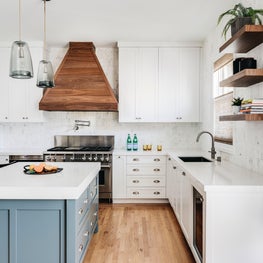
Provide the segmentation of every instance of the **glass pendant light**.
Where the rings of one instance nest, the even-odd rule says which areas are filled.
[[[39,63],[37,79],[37,83],[36,85],[41,88],[52,88],[55,86],[54,81],[54,77],[53,68],[51,62],[46,59],[46,1],[50,1],[48,0],[43,0],[44,2],[44,37],[43,56],[43,61],[42,59]]]
[[[13,42],[11,50],[10,65],[9,76],[13,78],[20,79],[26,79],[33,78],[33,69],[31,56],[28,45],[27,43],[21,40],[21,0],[19,0],[19,40]]]

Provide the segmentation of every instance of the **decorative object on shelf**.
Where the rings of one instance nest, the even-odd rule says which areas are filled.
[[[46,49],[46,1],[51,1],[49,0],[43,0],[44,2],[44,37],[43,56],[43,60],[40,61],[39,64],[37,79],[37,86],[41,88],[53,88],[55,85],[54,81],[54,77],[53,68],[51,62],[47,60]]]
[[[21,0],[19,0],[19,40],[13,42],[11,50],[10,64],[9,75],[10,77],[18,79],[26,79],[33,78],[33,68],[31,56],[28,44],[25,42],[21,40]]]
[[[234,8],[230,9],[223,13],[219,16],[217,24],[219,24],[222,20],[225,15],[229,15],[232,16],[231,18],[226,24],[223,29],[222,34],[225,38],[226,40],[226,34],[230,27],[231,29],[231,34],[232,36],[244,26],[249,24],[252,25],[259,23],[261,26],[262,22],[259,15],[263,15],[263,9],[254,9],[251,7],[244,7],[241,3],[234,5]]]
[[[235,74],[239,72],[244,69],[250,68],[252,69],[256,69],[257,67],[257,61],[253,58],[242,57],[235,59],[233,62],[233,73]]]
[[[238,114],[240,110],[243,99],[244,98],[236,97],[238,98],[233,98],[232,102],[233,114]]]
[[[254,98],[256,99],[251,99],[243,100],[242,103],[240,112],[244,114],[263,114],[263,98]]]

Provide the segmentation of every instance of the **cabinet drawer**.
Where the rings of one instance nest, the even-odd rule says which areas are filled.
[[[153,165],[149,166],[143,165],[127,165],[127,175],[165,175],[166,170],[166,166],[165,165],[161,165],[157,164],[159,165]]]
[[[149,176],[145,177],[139,176],[128,176],[127,179],[127,186],[130,187],[165,187],[166,183],[166,179],[165,176],[161,176],[157,177]]]
[[[92,232],[90,228],[90,221],[89,217],[86,217],[86,218],[82,225],[79,233],[77,238],[76,247],[77,259],[79,260],[76,262],[81,262],[81,258],[82,258],[86,249],[88,243],[92,235]]]
[[[89,217],[89,222],[90,232],[93,233],[94,231],[94,229],[97,223],[98,217],[98,204],[99,203],[95,202],[91,205],[89,212],[88,219]]]
[[[97,179],[98,181],[98,176],[96,176],[93,180],[89,186],[89,195],[88,195],[90,200],[92,201],[97,195],[98,193],[98,186]]]
[[[91,198],[89,198],[89,188],[87,188],[82,194],[78,200],[77,199],[76,208],[76,216],[78,225],[80,225],[81,224],[86,213],[89,207],[91,200]]]
[[[139,155],[141,156],[127,156],[127,163],[132,164],[165,164],[166,162],[166,157],[164,156],[145,156]]]
[[[130,198],[165,198],[165,188],[140,188],[128,187],[127,190],[127,197]]]

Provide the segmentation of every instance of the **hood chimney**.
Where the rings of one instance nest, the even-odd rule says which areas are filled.
[[[95,48],[92,42],[69,42],[69,48],[55,75],[55,88],[45,90],[44,94],[39,104],[39,109],[49,111],[118,111],[118,103],[115,97],[112,89],[104,73],[95,53]]]

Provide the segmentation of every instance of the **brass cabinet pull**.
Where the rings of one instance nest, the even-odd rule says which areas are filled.
[[[154,194],[155,195],[160,195],[160,192],[159,191],[155,191]]]
[[[138,191],[134,191],[133,194],[134,195],[139,195],[139,192]]]
[[[159,172],[161,170],[158,168],[156,168],[152,171]]]
[[[139,158],[133,158],[133,161],[139,161]]]
[[[171,158],[168,158],[169,161],[171,161]]]
[[[175,166],[173,166],[173,169],[177,169],[177,167]]]
[[[138,172],[140,170],[138,168],[134,168],[133,170],[134,172]]]
[[[139,183],[141,181],[137,180],[134,180],[131,182],[135,183]]]
[[[160,180],[155,180],[152,182],[156,183],[160,183]]]
[[[187,174],[184,172],[182,172],[182,175],[185,176]]]
[[[154,160],[155,162],[159,162],[161,160],[159,158],[155,158]]]

